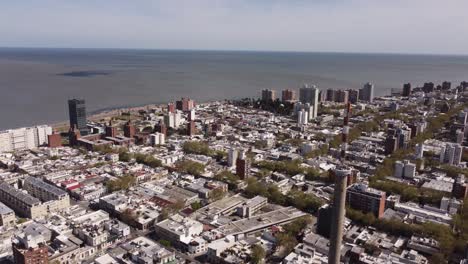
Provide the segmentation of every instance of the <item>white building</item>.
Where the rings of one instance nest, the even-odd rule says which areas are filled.
[[[164,121],[167,127],[173,128],[177,129],[181,124],[182,120],[180,112],[177,111],[173,113],[169,113],[164,117]]]
[[[417,159],[421,159],[423,158],[424,150],[424,145],[423,143],[419,143],[418,145],[417,143],[416,149],[416,153],[415,158]]]
[[[299,100],[304,104],[309,104],[311,114],[309,116],[310,120],[316,118],[318,113],[319,95],[319,90],[315,85],[311,85],[305,84],[300,88],[299,95]]]
[[[36,148],[42,145],[46,145],[48,142],[47,136],[52,134],[52,127],[44,125],[40,126],[23,128],[1,131],[0,134],[0,152],[15,151],[17,150],[32,149]]]
[[[297,121],[298,126],[302,126],[308,124],[308,112],[303,109],[298,112]]]
[[[157,132],[155,133],[150,135],[150,143],[152,146],[159,145],[164,145],[165,143],[165,135],[162,133]]]
[[[238,150],[234,148],[229,148],[228,153],[228,157],[227,164],[228,162],[228,167],[232,168],[233,167],[237,164],[236,163],[238,156]]]
[[[459,165],[461,161],[463,151],[463,147],[459,144],[455,143],[447,143],[446,145],[441,148],[440,155],[440,161],[441,163],[445,163],[451,165]]]
[[[414,177],[416,173],[416,165],[412,163],[411,164],[409,160],[406,160],[402,162],[401,161],[397,161],[395,162],[395,166],[394,177],[400,178],[404,177],[405,178],[414,178]]]

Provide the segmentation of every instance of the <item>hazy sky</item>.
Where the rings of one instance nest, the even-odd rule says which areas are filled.
[[[378,52],[468,54],[468,0],[259,0],[56,0],[0,0],[0,46],[15,47],[57,47],[183,49],[260,50],[310,51]]]

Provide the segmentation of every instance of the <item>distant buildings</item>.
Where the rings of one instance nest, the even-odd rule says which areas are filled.
[[[296,92],[292,90],[288,89],[282,91],[282,102],[286,102],[295,101],[296,99]]]
[[[262,101],[268,102],[269,101],[274,101],[276,98],[276,91],[274,90],[269,89],[266,89],[262,90]]]
[[[179,128],[180,125],[182,121],[180,112],[177,112],[177,111],[173,113],[169,113],[165,116],[164,117],[164,122],[167,127],[176,129]]]
[[[403,85],[403,87],[402,96],[406,97],[410,96],[412,92],[412,88],[410,83],[407,83]]]
[[[300,127],[305,125],[308,124],[309,118],[309,113],[304,109],[303,109],[297,112],[297,125]]]
[[[311,113],[310,119],[314,119],[317,117],[318,113],[319,95],[320,91],[315,85],[311,85],[305,84],[300,88],[299,95],[299,101],[304,104],[305,104],[309,103],[310,105],[313,109]]]
[[[176,102],[176,109],[184,112],[192,110],[195,106],[195,102],[192,100],[188,98],[182,98],[181,100],[177,101]],[[169,113],[173,113],[176,111],[169,111]],[[170,109],[168,110],[173,110],[171,109]]]
[[[128,121],[124,126],[123,131],[124,129],[124,136],[129,138],[133,138],[136,134],[136,130],[135,126],[130,122],[132,121]]]
[[[352,208],[361,211],[365,213],[372,213],[377,218],[382,218],[385,208],[385,204],[386,196],[385,192],[380,191],[369,187],[365,184],[361,183],[351,185],[347,190],[346,204]]]
[[[371,103],[373,102],[374,94],[374,85],[368,82],[369,83],[364,84],[364,85],[359,91],[359,99],[362,101],[370,102]]]
[[[29,149],[34,149],[40,146],[47,145],[48,143],[48,136],[52,134],[52,127],[45,125],[41,126],[31,127],[0,131],[0,152],[5,152],[22,150]]]
[[[88,133],[87,123],[86,110],[85,100],[81,99],[70,99],[72,100],[68,100],[69,114],[70,127],[73,127],[79,130],[82,135],[87,135]]]

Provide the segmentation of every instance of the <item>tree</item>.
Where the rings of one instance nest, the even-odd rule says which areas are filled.
[[[177,171],[180,173],[186,173],[191,174],[195,176],[200,176],[205,170],[205,166],[202,164],[194,161],[188,160],[185,160],[177,162],[175,166]]]
[[[187,141],[182,145],[183,151],[187,154],[195,154],[208,156],[212,156],[216,155],[216,152],[210,149],[208,144],[206,142],[196,141]]]
[[[110,193],[111,192],[122,190],[126,190],[132,186],[136,183],[136,178],[131,175],[126,175],[114,180],[108,181],[106,184],[107,189]]]
[[[265,257],[266,257],[266,253],[263,247],[257,244],[256,244],[251,247],[252,254],[251,255],[251,262],[255,264],[262,263]]]
[[[132,158],[132,156],[129,152],[125,151],[121,151],[120,153],[119,151],[119,161],[125,162],[129,162]]]
[[[211,199],[212,201],[216,201],[222,199],[224,197],[225,193],[222,188],[217,188],[213,190],[211,194]]]
[[[201,203],[198,201],[191,204],[191,206],[192,210],[195,211],[196,211],[202,207]]]
[[[162,240],[158,240],[158,243],[167,248],[170,247],[171,247],[171,242],[167,240],[161,239]]]

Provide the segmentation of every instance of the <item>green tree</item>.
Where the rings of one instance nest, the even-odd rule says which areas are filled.
[[[202,164],[194,161],[188,160],[185,160],[177,162],[175,166],[177,171],[180,173],[186,173],[191,174],[195,176],[200,176],[205,170],[205,166]]]
[[[256,244],[251,247],[252,254],[251,255],[251,262],[255,264],[262,263],[266,256],[266,253],[263,247],[257,244]]]

